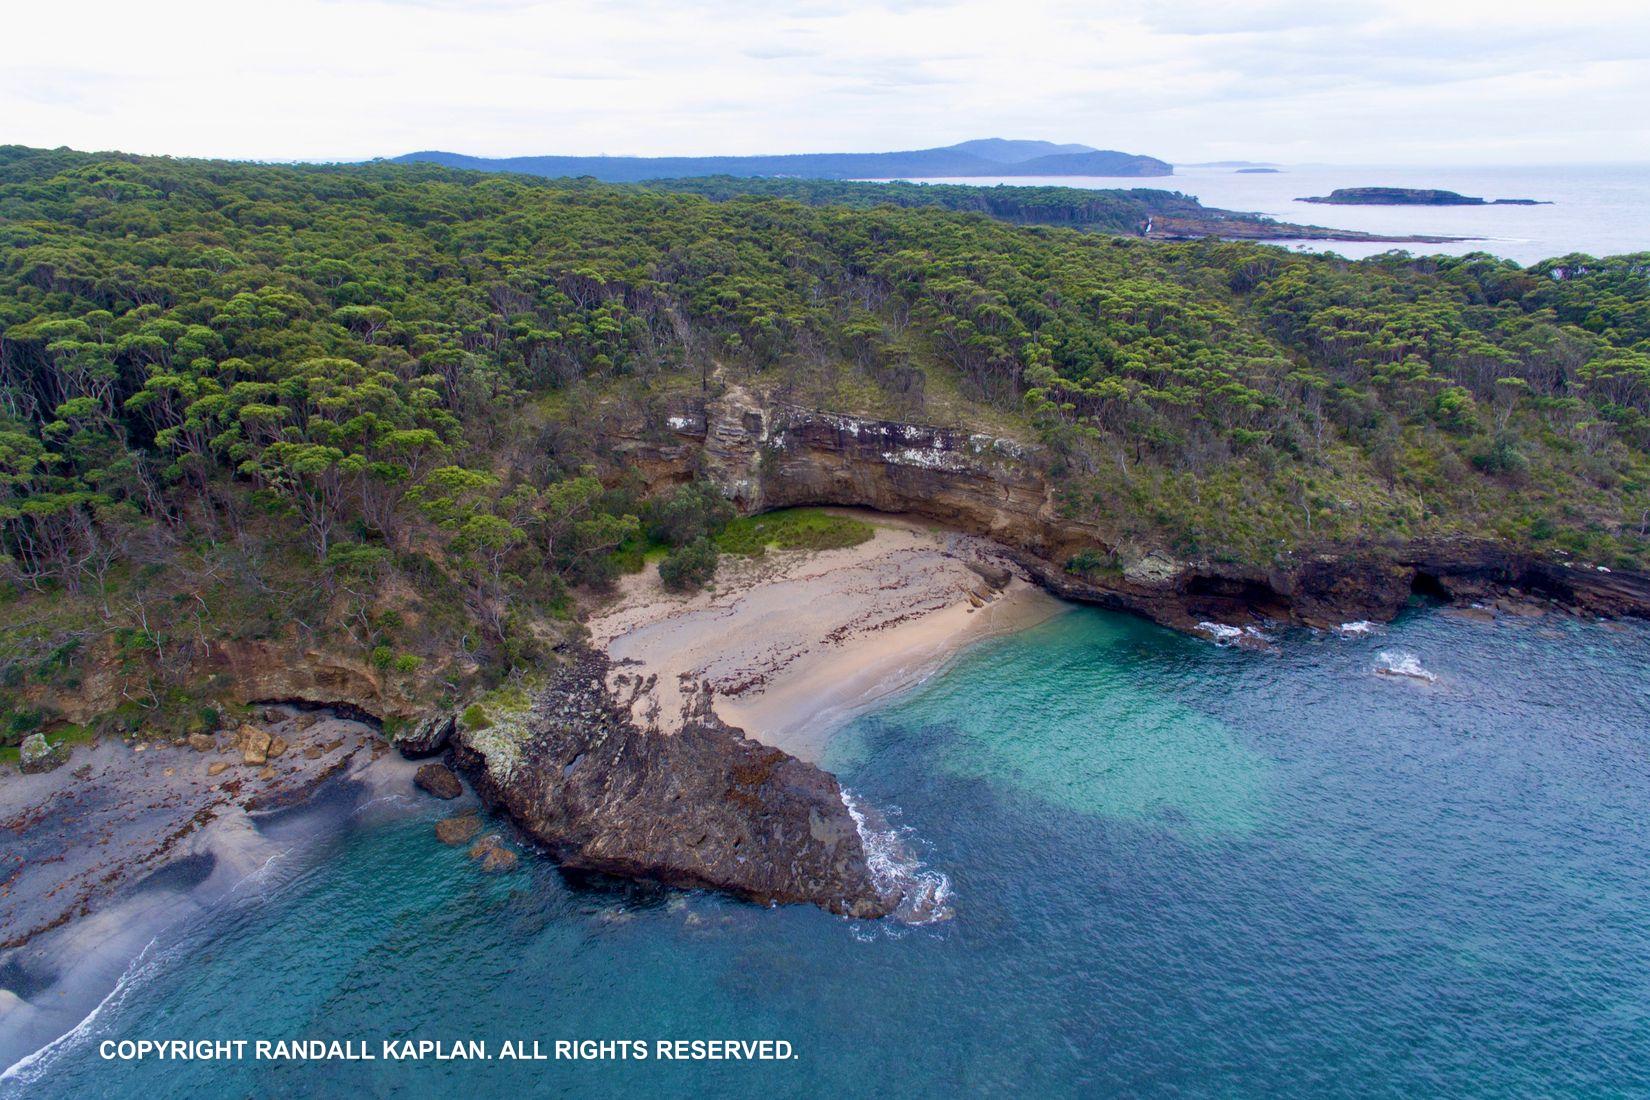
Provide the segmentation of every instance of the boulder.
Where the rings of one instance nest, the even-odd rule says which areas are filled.
[[[978,575],[993,590],[1001,590],[1007,587],[1013,578],[1013,573],[1008,567],[997,563],[977,561],[970,561],[965,563],[969,569]]]
[[[271,736],[267,731],[251,725],[246,725],[241,728],[238,739],[238,744],[242,752],[244,764],[262,766],[267,762],[267,755],[271,742]]]
[[[517,865],[518,858],[515,852],[504,845],[500,836],[496,834],[489,834],[476,842],[469,851],[470,858],[478,862],[482,871],[489,873],[500,873],[514,870]]]
[[[294,728],[300,731],[308,730],[317,724],[320,720],[318,716],[312,712],[302,712],[295,717],[293,721]]]
[[[463,786],[458,777],[443,764],[433,763],[421,766],[415,774],[414,781],[417,786],[436,797],[451,800],[463,794]]]
[[[225,771],[229,766],[228,762],[222,761],[218,761],[209,764],[205,773],[210,777],[214,777],[219,775]]]
[[[290,743],[284,738],[277,735],[272,737],[266,753],[267,758],[272,759],[278,758],[290,749]]]
[[[201,733],[193,733],[188,736],[187,741],[188,746],[196,752],[208,752],[213,750],[217,747],[215,738],[207,734]]]
[[[444,748],[455,727],[455,715],[449,712],[424,717],[409,730],[394,738],[394,744],[406,759],[416,759],[433,755]]]
[[[435,832],[438,840],[444,844],[456,846],[466,843],[481,830],[481,822],[477,813],[471,812],[438,821],[435,826]]]
[[[47,741],[43,734],[35,733],[24,739],[21,745],[19,763],[21,771],[25,774],[34,774],[52,771],[66,763],[69,759],[71,752],[70,747],[63,743],[52,744]]]

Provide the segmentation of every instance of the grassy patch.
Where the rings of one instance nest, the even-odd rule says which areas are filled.
[[[91,741],[97,735],[94,727],[65,723],[45,732],[46,741],[53,745],[64,743],[72,745]],[[8,765],[13,768],[20,766],[20,745],[0,746],[0,765]]]
[[[869,540],[874,534],[874,526],[860,519],[835,514],[816,508],[795,508],[735,519],[716,538],[717,549],[725,553],[760,557],[768,548],[820,550],[854,546]]]

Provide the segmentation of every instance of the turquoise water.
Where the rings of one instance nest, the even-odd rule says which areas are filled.
[[[316,860],[271,884],[265,902],[229,911],[164,946],[77,1037],[0,1087],[0,1093],[66,1097],[631,1095],[646,1089],[737,1096],[957,1095],[1404,1096],[1645,1095],[1650,1076],[1650,631],[1546,620],[1489,625],[1418,611],[1377,637],[1282,634],[1276,656],[1225,649],[1087,609],[980,647],[910,696],[858,721],[834,742],[833,762],[860,798],[885,810],[952,892],[953,919],[918,929],[848,922],[803,907],[768,911],[706,895],[573,883],[543,863],[508,878],[484,878],[432,838],[427,818],[346,834]],[[97,1058],[101,1038],[167,1038],[484,1039],[637,1038],[774,1037],[795,1043],[795,1061],[763,1064],[507,1063],[118,1064]],[[1440,678],[1431,685],[1373,675],[1378,653],[1408,650]]]

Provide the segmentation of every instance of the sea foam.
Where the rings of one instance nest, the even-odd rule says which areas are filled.
[[[1414,653],[1406,651],[1382,651],[1377,656],[1374,671],[1378,675],[1407,678],[1428,683],[1435,683],[1439,677],[1422,666],[1418,657]]]
[[[941,872],[930,869],[913,853],[907,839],[910,830],[896,828],[886,822],[876,810],[864,808],[848,790],[843,789],[841,796],[861,838],[871,878],[879,889],[897,892],[902,899],[893,916],[904,924],[925,925],[950,919],[954,914],[951,906],[952,886],[949,877]]]

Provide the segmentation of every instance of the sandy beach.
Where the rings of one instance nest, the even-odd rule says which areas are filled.
[[[689,597],[666,592],[653,567],[624,579],[618,599],[589,618],[592,639],[614,659],[614,690],[635,695],[632,709],[638,720],[665,733],[680,727],[688,690],[708,683],[717,715],[749,736],[817,763],[832,732],[856,712],[924,680],[967,644],[996,633],[1023,629],[1056,614],[1065,606],[1032,584],[987,541],[890,516],[853,512],[875,525],[875,537],[857,546],[823,551],[775,551],[755,559],[724,556],[713,588]]]

